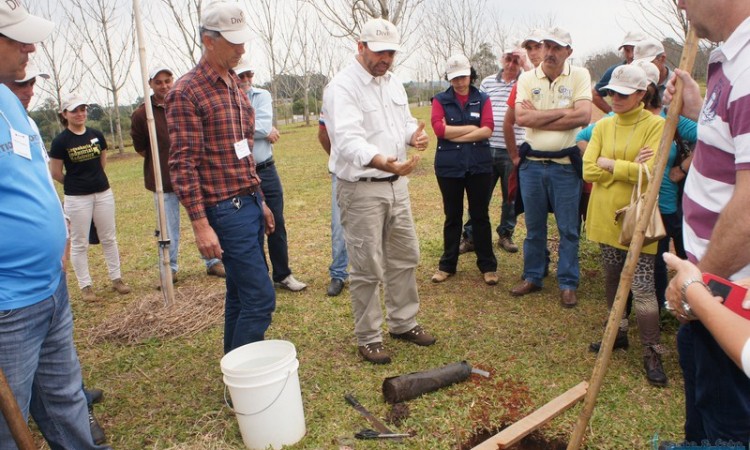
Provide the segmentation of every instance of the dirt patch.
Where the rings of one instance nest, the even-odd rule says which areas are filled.
[[[507,448],[509,450],[564,450],[568,447],[566,443],[558,439],[549,440],[538,431],[534,431],[519,442]],[[478,430],[472,435],[468,441],[460,446],[458,450],[469,450],[487,440],[511,424],[506,424],[498,428],[490,430],[486,429],[482,429]]]

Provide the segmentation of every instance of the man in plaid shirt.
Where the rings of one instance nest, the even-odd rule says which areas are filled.
[[[273,217],[263,200],[252,154],[254,127],[254,112],[247,97],[239,86],[239,79],[232,69],[237,65],[245,51],[243,44],[252,38],[243,13],[237,4],[218,1],[207,6],[202,14],[200,32],[204,53],[197,66],[180,78],[166,98],[168,128],[171,142],[169,162],[171,178],[175,192],[188,213],[199,250],[205,258],[222,258],[226,272],[226,287],[224,345],[225,353],[245,344],[263,340],[275,307],[275,294],[263,253],[263,232],[272,233],[274,229]]]

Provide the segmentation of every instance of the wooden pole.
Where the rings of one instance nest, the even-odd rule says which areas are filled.
[[[139,56],[147,122],[150,140],[151,158],[153,165],[157,198],[157,213],[159,218],[158,243],[161,256],[160,281],[166,307],[174,303],[174,294],[173,279],[170,264],[169,248],[171,244],[168,231],[165,211],[163,185],[161,173],[157,136],[152,107],[150,92],[150,87],[148,83],[148,72],[144,34],[140,13],[139,0],[133,0],[133,9],[136,26],[136,33],[138,38]]]
[[[20,450],[35,450],[36,448],[31,433],[10,387],[1,368],[0,370],[0,408],[13,438]]]
[[[628,252],[613,306],[608,319],[601,345],[590,381],[590,386],[585,398],[583,407],[566,450],[578,450],[581,445],[609,364],[617,331],[626,306],[626,302],[643,244],[646,228],[650,220],[657,198],[669,153],[674,136],[683,102],[682,81],[677,77],[676,91],[669,108],[653,171],[654,176],[646,192],[644,211],[637,224]],[[692,27],[686,39],[681,58],[679,68],[688,72],[692,71],[698,44],[698,40]]]

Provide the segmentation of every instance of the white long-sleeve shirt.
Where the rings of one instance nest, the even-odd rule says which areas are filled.
[[[341,71],[331,81],[324,92],[323,107],[325,123],[332,147],[329,162],[329,170],[342,180],[355,181],[361,178],[372,177],[385,178],[394,174],[365,166],[378,154],[397,157],[400,162],[407,159],[407,146],[417,127],[417,122],[410,113],[407,96],[402,84],[393,73],[389,72],[382,76],[375,77],[365,70],[356,59],[351,65]]]

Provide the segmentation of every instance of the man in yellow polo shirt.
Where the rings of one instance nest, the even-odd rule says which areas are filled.
[[[557,276],[562,307],[571,308],[577,304],[576,290],[579,282],[578,249],[579,245],[578,210],[582,187],[581,172],[581,156],[575,144],[576,133],[589,123],[591,114],[591,81],[589,72],[585,68],[571,66],[568,59],[572,53],[572,40],[568,32],[560,28],[552,28],[543,40],[544,60],[535,70],[523,73],[519,79],[516,106],[517,124],[526,127],[526,142],[520,147],[519,186],[526,216],[527,237],[524,242],[524,263],[523,282],[510,290],[513,296],[522,296],[542,289],[546,261],[545,254],[547,239],[547,217],[550,207],[554,213],[560,238]]]

